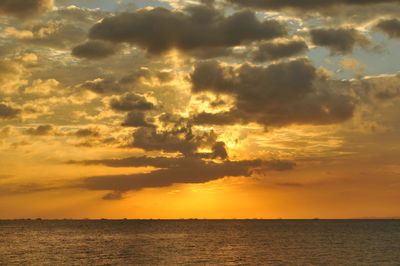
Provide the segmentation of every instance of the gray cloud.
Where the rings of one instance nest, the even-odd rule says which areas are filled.
[[[109,56],[116,54],[119,50],[119,47],[114,44],[102,41],[89,41],[85,43],[74,48],[73,47],[72,53],[74,56],[83,58],[92,59],[102,59]]]
[[[290,57],[306,52],[308,49],[307,43],[302,40],[288,40],[284,42],[280,41],[281,42],[270,42],[261,44],[256,51],[252,55],[254,61],[261,62],[275,60],[286,57]]]
[[[381,20],[376,24],[376,28],[381,31],[385,33],[392,38],[400,38],[400,20],[398,19],[391,19],[387,20]]]
[[[234,110],[229,111],[217,113],[212,113],[202,112],[197,114],[192,117],[193,123],[199,125],[223,125],[244,124],[251,122],[245,120],[242,113],[239,112]]]
[[[199,62],[191,76],[193,92],[209,91],[219,94],[229,94],[235,96],[236,100],[235,108],[227,112],[213,114],[201,113],[193,117],[193,122],[197,124],[227,124],[255,122],[267,126],[283,126],[291,124],[329,124],[342,122],[352,117],[355,106],[354,99],[349,96],[335,92],[329,85],[324,75],[320,75],[308,59],[303,58],[287,62],[282,62],[265,67],[244,64],[236,68],[222,65],[215,61]]]
[[[123,77],[119,79],[112,77],[99,78],[92,80],[90,80],[78,85],[78,88],[83,89],[89,90],[99,94],[120,94],[131,90],[132,87],[140,85],[143,81],[147,81],[153,78],[158,79],[161,83],[170,81],[173,77],[173,74],[163,71],[152,71],[145,68],[140,68]]]
[[[101,160],[77,162],[73,163],[82,163],[87,165],[96,164],[100,164],[115,167],[131,167],[150,166],[162,168],[149,173],[128,175],[98,176],[85,178],[79,186],[91,190],[112,190],[113,192],[106,195],[103,199],[120,199],[122,194],[130,190],[140,190],[146,188],[165,187],[173,184],[186,183],[203,183],[226,177],[250,176],[255,171],[260,171],[264,172],[270,170],[284,171],[293,169],[296,163],[285,161],[279,161],[275,160],[271,161],[255,160],[233,161],[225,161],[221,163],[206,161],[197,158],[177,157],[172,158],[168,157],[134,157],[117,160]]]
[[[98,78],[98,79],[87,81],[79,85],[80,88],[92,91],[96,93],[101,94],[111,93],[111,94],[124,92],[123,91],[124,89],[120,86],[119,82],[113,78]]]
[[[110,106],[113,110],[120,111],[125,111],[142,110],[142,111],[154,109],[154,105],[146,100],[145,98],[136,94],[132,93],[128,93],[119,97],[115,97],[110,100]]]
[[[127,115],[124,121],[121,125],[127,127],[154,127],[154,126],[146,117],[144,112],[136,111],[130,111]]]
[[[286,29],[278,22],[274,20],[268,20],[260,22],[252,12],[248,11],[242,11],[226,17],[219,11],[208,6],[193,6],[185,9],[185,12],[173,11],[160,7],[149,10],[144,9],[131,13],[122,13],[113,17],[106,18],[101,22],[93,26],[89,34],[90,39],[111,41],[117,43],[129,43],[140,47],[151,53],[161,53],[174,48],[186,51],[202,48],[229,47],[239,45],[245,42],[263,40],[267,40],[282,36],[286,34]]]
[[[346,54],[351,53],[356,45],[367,47],[370,43],[367,37],[358,31],[352,28],[319,28],[313,29],[310,32],[313,44],[330,48],[333,54]]]
[[[5,104],[0,103],[0,119],[9,119],[16,118],[21,112],[21,110],[17,109],[16,109]]]
[[[55,15],[57,20],[62,20],[79,24],[85,26],[91,26],[98,21],[106,16],[110,15],[110,13],[97,8],[95,9],[84,8],[71,5],[72,6],[58,8],[53,14]],[[57,0],[58,3],[61,0]]]
[[[0,0],[0,14],[14,16],[23,19],[33,17],[41,14],[53,7],[53,0]]]
[[[300,1],[292,0],[229,0],[227,1],[236,4],[240,6],[247,7],[258,8],[268,10],[296,9],[304,11],[313,10],[320,10],[343,6],[347,6],[351,5],[358,6],[378,4],[387,3],[399,3],[399,0],[323,0],[325,1],[317,0],[304,0]]]
[[[173,153],[178,152],[186,156],[194,156],[198,148],[206,146],[214,145],[217,137],[214,132],[199,134],[194,134],[191,127],[187,125],[182,126],[178,126],[170,130],[157,131],[155,128],[139,128],[133,135],[134,139],[131,146],[143,149],[146,151],[161,151]]]
[[[54,128],[52,125],[41,125],[35,128],[29,128],[24,131],[24,134],[34,136],[43,136],[51,134],[53,132]]]
[[[101,136],[97,130],[86,128],[88,129],[80,129],[74,132],[73,135],[80,138],[97,137]]]

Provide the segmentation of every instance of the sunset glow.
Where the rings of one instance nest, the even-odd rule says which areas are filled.
[[[117,219],[248,218],[281,219],[400,217],[400,37],[399,2],[394,0],[368,1],[323,1],[195,0],[191,1],[171,0],[16,0],[0,2],[0,219],[29,218]]]

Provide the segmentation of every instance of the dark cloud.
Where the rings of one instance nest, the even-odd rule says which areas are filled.
[[[90,39],[110,41],[117,43],[127,43],[141,47],[151,53],[160,53],[165,52],[174,48],[187,51],[203,48],[232,47],[247,42],[262,40],[267,40],[282,36],[286,34],[286,29],[278,22],[274,20],[268,20],[260,22],[252,12],[248,11],[242,11],[226,17],[220,11],[208,6],[193,6],[185,9],[185,12],[173,11],[160,7],[149,10],[147,9],[142,9],[132,13],[122,13],[112,17],[106,18],[101,22],[93,26],[89,34]]]
[[[92,59],[102,59],[109,56],[116,54],[119,50],[119,48],[117,45],[102,41],[89,41],[85,43],[74,48],[73,47],[72,53],[74,56],[83,58]]]
[[[151,71],[146,68],[140,68],[126,75],[119,79],[112,77],[99,78],[92,80],[87,81],[77,86],[79,87],[77,88],[89,90],[99,94],[119,94],[127,92],[131,90],[135,86],[139,86],[145,81],[150,81],[154,78],[161,82],[161,83],[170,81],[174,76],[170,72],[162,71]]]
[[[388,20],[381,20],[376,24],[376,28],[381,31],[385,33],[391,37],[392,38],[400,38],[400,20],[398,19],[390,19]]]
[[[127,127],[147,127],[151,128],[155,126],[147,119],[145,114],[144,112],[136,111],[130,111],[127,115],[124,121],[121,125]]]
[[[304,0],[300,1],[294,0],[226,0],[229,2],[236,4],[240,6],[247,7],[258,8],[268,10],[296,9],[304,11],[312,10],[316,10],[329,9],[333,7],[347,6],[351,5],[358,6],[378,4],[385,3],[399,3],[399,0],[322,0]]]
[[[217,158],[226,159],[228,156],[226,149],[226,146],[224,142],[219,141],[214,144],[212,148],[212,158]]]
[[[305,41],[301,40],[286,40],[288,41],[270,42],[264,43],[260,45],[256,51],[252,55],[254,61],[258,62],[262,62],[267,61],[276,60],[281,58],[294,56],[305,52],[309,49]]]
[[[311,29],[310,33],[313,44],[330,48],[333,54],[347,54],[352,52],[355,46],[360,45],[358,46],[367,47],[370,43],[367,37],[358,31],[352,28],[319,28],[315,29]]]
[[[330,88],[327,78],[318,72],[308,59],[303,58],[291,61],[277,63],[266,67],[244,64],[238,67],[224,66],[214,61],[199,62],[191,76],[193,92],[209,91],[219,94],[229,94],[235,96],[236,100],[235,107],[227,112],[213,114],[207,113],[200,113],[192,119],[195,124],[227,124],[255,122],[267,126],[283,126],[291,124],[329,124],[342,122],[352,117],[355,106],[354,99],[350,96],[335,92],[334,88]]]
[[[146,100],[145,98],[136,94],[132,93],[128,93],[119,97],[115,97],[110,100],[110,106],[113,110],[120,111],[127,111],[140,110],[142,111],[154,109],[154,105]]]
[[[53,0],[0,0],[0,14],[14,16],[23,19],[33,17],[41,14],[53,7]]]
[[[225,161],[221,163],[206,161],[197,158],[177,157],[172,158],[166,157],[144,157],[134,157],[118,160],[106,160],[88,161],[80,162],[87,165],[94,164],[101,164],[113,167],[130,167],[151,166],[162,169],[152,171],[149,173],[126,175],[104,176],[98,176],[85,178],[80,186],[87,189],[96,190],[112,190],[113,192],[106,195],[103,199],[118,199],[121,194],[130,190],[140,190],[146,188],[166,187],[174,184],[185,183],[203,183],[226,177],[251,176],[254,171],[262,171],[275,170],[279,171],[290,170],[296,165],[292,162],[282,162],[282,165],[277,161],[250,160],[238,161]],[[111,197],[116,194],[119,197]]]
[[[194,49],[187,53],[189,54],[189,55],[198,59],[202,59],[202,60],[221,57],[227,57],[235,55],[232,48],[218,47],[214,47],[216,48],[201,49],[203,48]]]
[[[194,132],[190,122],[186,119],[171,115],[165,114],[158,119],[164,124],[164,129],[149,128],[141,127],[133,135],[133,141],[130,146],[142,149],[146,151],[161,151],[169,153],[179,153],[186,157],[194,158],[215,159],[220,159],[224,160],[228,158],[228,154],[224,142],[218,140],[218,135],[213,132],[215,131],[202,131]],[[211,152],[198,152],[202,148],[209,150]]]
[[[0,119],[9,119],[16,118],[21,112],[20,110],[9,106],[5,104],[0,103]]]
[[[108,193],[101,198],[104,200],[121,200],[123,199],[123,195],[125,191],[113,191],[109,193]]]
[[[162,130],[157,131],[155,128],[139,128],[133,135],[133,139],[132,146],[143,149],[146,151],[161,151],[173,153],[178,152],[186,156],[194,156],[194,155],[200,147],[214,145],[217,136],[212,132],[195,135],[190,126],[185,125],[174,128],[170,130]]]
[[[115,93],[119,93],[123,92],[123,88],[121,88],[120,84],[113,78],[98,78],[98,79],[87,81],[80,85],[78,86],[81,88],[92,91],[99,94],[103,94],[110,93],[114,94]]]
[[[74,132],[73,135],[80,138],[97,137],[101,136],[100,135],[98,131],[94,129],[90,129],[88,128],[86,129],[80,129]]]
[[[54,129],[52,125],[41,125],[35,128],[29,128],[24,131],[24,134],[34,136],[43,136],[48,135],[52,133]]]
[[[212,113],[202,112],[197,114],[192,117],[193,123],[199,125],[227,125],[240,124],[244,124],[250,122],[244,120],[241,113],[236,111],[231,110],[231,111],[222,112],[218,113]],[[235,116],[235,112],[237,113]]]

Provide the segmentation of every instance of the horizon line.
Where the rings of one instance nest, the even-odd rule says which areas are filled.
[[[311,218],[43,218],[37,217],[35,218],[0,218],[0,221],[16,221],[20,220],[33,221],[176,221],[195,220],[208,221],[231,220],[246,221],[250,220],[281,221],[297,221],[302,220],[307,221],[330,220],[400,220],[400,217],[371,217],[349,218],[317,218],[319,217]]]

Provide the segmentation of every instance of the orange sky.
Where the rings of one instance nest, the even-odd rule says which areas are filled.
[[[19,1],[0,3],[0,193],[0,219],[27,218],[315,218],[399,217],[400,191],[400,80],[399,67],[400,21],[396,19],[400,6],[397,2],[388,0],[369,4],[334,1],[306,5],[284,1],[279,3],[231,0],[199,1],[157,0],[151,2],[126,0],[120,1],[31,0],[32,6]]]

